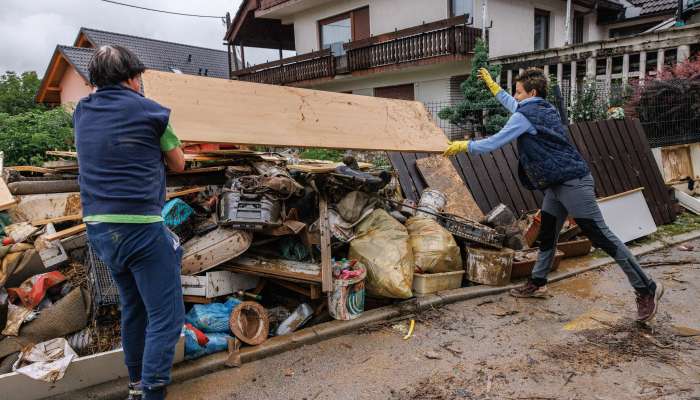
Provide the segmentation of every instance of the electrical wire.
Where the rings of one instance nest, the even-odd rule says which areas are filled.
[[[203,18],[209,18],[224,19],[227,17],[221,16],[204,15],[184,13],[169,11],[150,8],[131,4],[124,3],[112,0],[100,0],[100,1],[113,4],[139,9],[149,11],[175,15],[192,17]]]

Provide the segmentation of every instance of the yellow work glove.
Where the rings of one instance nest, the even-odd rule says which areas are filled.
[[[501,88],[498,84],[494,81],[489,72],[486,68],[480,68],[477,74],[480,79],[486,84],[491,93],[495,96],[500,92]]]
[[[452,142],[452,141],[448,142],[449,144],[448,148],[443,152],[443,156],[447,157],[449,156],[453,156],[459,153],[468,153],[469,141],[456,141]]]

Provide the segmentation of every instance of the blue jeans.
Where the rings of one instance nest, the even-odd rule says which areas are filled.
[[[542,220],[540,233],[538,239],[541,243],[538,259],[532,273],[532,280],[539,285],[545,284],[547,275],[552,266],[555,254],[558,237],[567,216],[571,215],[586,236],[592,241],[593,245],[603,250],[616,261],[626,275],[632,287],[638,292],[644,294],[655,291],[656,285],[652,279],[644,272],[636,259],[627,247],[608,227],[599,208],[595,194],[594,178],[590,174],[582,178],[570,180],[546,189],[542,207]]]
[[[163,223],[138,224],[88,223],[87,232],[90,244],[100,258],[109,268],[118,288],[121,306],[121,331],[125,361],[132,383],[141,380],[146,398],[163,398],[158,394],[169,383],[175,348],[184,323],[184,306],[180,278],[182,251],[176,239]],[[149,397],[149,391],[157,394]]]

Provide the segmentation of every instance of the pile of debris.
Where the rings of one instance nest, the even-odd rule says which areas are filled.
[[[538,217],[519,220],[503,205],[484,216],[476,207],[464,213],[458,196],[433,188],[424,191],[418,204],[403,198],[397,177],[391,172],[347,157],[340,163],[300,160],[291,154],[265,153],[241,150],[214,150],[186,155],[188,166],[184,173],[168,175],[167,202],[161,213],[166,226],[176,234],[183,248],[182,271],[183,300],[187,307],[186,324],[183,328],[184,359],[191,359],[221,351],[237,351],[241,345],[259,345],[272,336],[288,334],[304,326],[332,319],[353,320],[365,310],[366,296],[375,299],[404,299],[462,286],[466,282],[503,285],[533,266],[533,247]],[[108,268],[91,249],[82,223],[75,152],[49,153],[64,158],[41,167],[22,166],[6,168],[3,181],[13,196],[3,220],[2,268],[0,272],[0,374],[36,365],[23,357],[46,347],[43,343],[64,338],[66,342],[50,342],[61,360],[120,348],[119,297]],[[392,301],[372,301],[372,307]],[[571,230],[562,238],[576,236]],[[45,380],[59,379],[54,373]]]

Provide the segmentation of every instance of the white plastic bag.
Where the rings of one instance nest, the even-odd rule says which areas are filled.
[[[23,350],[18,359],[13,365],[13,371],[24,375],[36,380],[54,383],[62,378],[69,365],[77,355],[64,338],[58,338],[43,342]]]

